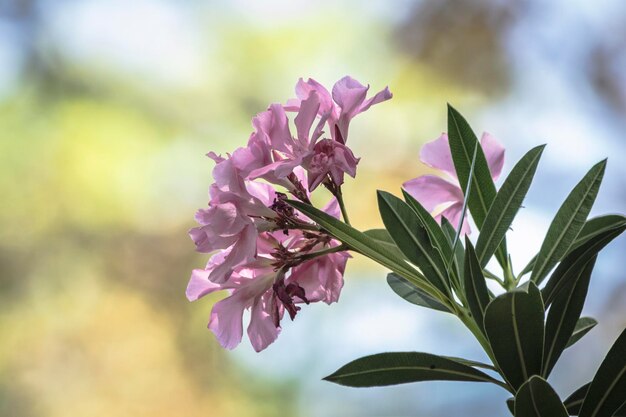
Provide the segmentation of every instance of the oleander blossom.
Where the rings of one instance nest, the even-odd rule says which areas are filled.
[[[403,188],[425,207],[440,223],[443,216],[457,228],[462,215],[464,196],[454,166],[447,134],[443,133],[439,138],[424,145],[420,152],[420,161],[431,167],[443,171],[443,176],[425,175],[408,181],[403,184]],[[504,164],[505,149],[490,133],[483,133],[480,144],[485,155],[490,172],[494,181],[499,178]],[[471,232],[467,216],[464,219],[461,231],[463,235]]]
[[[332,189],[343,185],[345,173],[352,177],[356,177],[356,168],[359,160],[346,144],[350,122],[356,115],[365,111],[375,104],[390,99],[392,95],[387,88],[366,99],[369,86],[364,86],[350,77],[344,77],[334,85],[332,95],[319,83],[311,79],[305,83],[301,78],[296,87],[296,99],[289,100],[286,106],[274,104],[254,118],[253,123],[255,130],[249,139],[247,147],[233,155],[237,167],[244,172],[247,179],[262,178],[269,182],[290,189],[291,185],[287,179],[295,167],[300,166],[308,173],[308,189],[312,192],[321,184],[325,184]],[[294,119],[296,135],[291,132],[286,111],[297,113]],[[324,125],[328,128],[329,138],[324,136]]]
[[[227,281],[217,284],[210,279],[211,274],[229,254],[229,250],[219,252],[211,257],[205,269],[197,269],[193,271],[186,293],[189,300],[193,301],[213,292],[226,290],[231,294],[214,305],[208,326],[224,348],[233,349],[241,342],[243,331],[243,314],[248,308],[251,312],[247,333],[253,347],[257,352],[263,350],[276,339],[281,330],[280,323],[286,310],[292,321],[301,308],[299,305],[322,301],[328,304],[338,301],[343,284],[343,275],[349,254],[344,251],[333,252],[340,244],[324,234],[298,230],[289,230],[286,234],[281,231],[260,233],[257,237],[257,257],[249,263],[237,266]],[[336,217],[340,213],[334,200],[323,210]],[[321,256],[310,259],[306,256],[321,251],[329,252]]]
[[[323,210],[339,219],[339,200],[345,173],[355,178],[358,160],[346,143],[350,120],[373,105],[392,98],[387,87],[370,98],[366,98],[369,88],[348,76],[335,83],[331,94],[315,80],[299,81],[296,87],[297,99],[289,100],[288,105],[273,104],[252,119],[253,130],[246,145],[223,157],[212,152],[207,155],[216,163],[213,172],[214,183],[209,186],[209,206],[198,210],[195,217],[199,225],[188,231],[198,252],[213,253],[205,268],[193,271],[187,290],[188,300],[194,301],[209,293],[225,290],[231,295],[215,304],[208,326],[223,347],[232,349],[241,342],[243,331],[242,315],[246,309],[252,310],[247,332],[255,351],[263,350],[278,337],[284,312],[293,320],[303,304],[320,301],[331,303],[339,300],[348,253],[341,244],[287,203],[288,198],[311,204],[310,195],[322,183],[333,195],[333,199]],[[287,112],[296,113],[291,128]]]

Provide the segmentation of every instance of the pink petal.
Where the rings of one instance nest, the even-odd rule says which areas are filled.
[[[247,329],[248,336],[253,347],[256,352],[260,352],[276,340],[280,332],[280,327],[276,327],[273,316],[268,312],[271,307],[272,296],[272,292],[267,292],[263,297],[257,298],[252,306],[250,319],[250,323]]]
[[[297,97],[301,100],[305,100],[309,96],[311,92],[315,91],[318,95],[320,103],[319,113],[323,113],[332,112],[334,105],[331,96],[327,89],[322,85],[316,81],[310,78],[305,83],[301,77],[296,86],[296,93]]]
[[[456,173],[453,162],[447,133],[442,133],[442,135],[437,139],[423,145],[420,151],[420,160],[428,166],[444,171],[453,178],[457,179]]]
[[[299,112],[298,113],[294,120],[297,131],[298,139],[302,147],[308,147],[309,141],[309,133],[313,123],[317,117],[320,106],[320,101],[316,92],[314,91],[310,93],[308,98],[302,101]]]
[[[441,218],[445,217],[456,230],[458,227],[462,212],[463,201],[461,201],[450,206],[434,217],[437,221],[441,223]],[[463,222],[461,232],[461,236],[471,233],[471,230],[468,219],[468,214],[467,212]]]
[[[186,295],[189,301],[194,301],[210,293],[224,289],[221,284],[216,284],[208,280],[210,270],[194,269],[186,290]]]
[[[254,170],[249,174],[248,178],[252,179],[261,178],[278,185],[283,185],[282,183],[287,176],[292,173],[297,166],[301,164],[301,156],[293,159],[286,159],[280,160]]]
[[[504,166],[505,149],[493,136],[486,132],[482,134],[481,142],[481,146],[485,155],[491,174],[494,181],[498,179]]]
[[[341,215],[340,211],[340,207],[338,203],[338,200],[334,197],[323,207],[322,211],[338,219]]]
[[[244,264],[253,260],[256,253],[256,242],[258,233],[253,223],[251,223],[244,228],[237,241],[232,247],[230,253],[225,257],[223,262],[214,269],[209,276],[210,280],[218,284],[223,283],[229,278],[232,273],[233,269],[237,266]]]
[[[342,114],[351,117],[357,113],[365,99],[369,86],[364,86],[354,79],[348,76],[345,76],[334,84],[332,91],[332,97],[342,110]]]
[[[221,346],[228,349],[233,349],[241,342],[243,331],[243,311],[249,305],[250,301],[237,293],[236,293],[216,303],[213,307],[208,327],[216,336]]]
[[[439,177],[430,175],[426,175],[408,181],[403,184],[403,188],[418,201],[422,204],[427,211],[432,212],[438,205],[446,203],[463,201],[463,195],[461,190],[458,186],[447,181]]]
[[[371,98],[366,100],[360,107],[359,112],[363,112],[369,109],[373,105],[390,99],[394,96],[386,86],[385,89],[378,92],[375,96]]]

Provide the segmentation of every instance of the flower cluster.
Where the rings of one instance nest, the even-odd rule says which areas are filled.
[[[243,311],[250,308],[251,316],[247,332],[255,351],[264,350],[280,333],[280,322],[286,310],[292,320],[300,309],[298,304],[322,301],[329,304],[338,300],[343,283],[343,273],[349,256],[344,247],[291,207],[285,200],[291,198],[310,203],[310,194],[321,184],[334,195],[323,211],[338,218],[340,214],[340,189],[346,173],[354,178],[359,160],[346,144],[350,122],[355,116],[377,103],[390,99],[392,95],[387,88],[367,99],[368,87],[349,77],[344,77],[335,84],[331,93],[316,81],[300,79],[296,86],[296,98],[288,101],[286,105],[274,104],[252,120],[254,130],[245,146],[224,157],[211,153],[207,155],[216,162],[213,172],[214,183],[210,186],[208,207],[197,211],[196,219],[200,226],[190,230],[189,234],[200,252],[213,253],[205,269],[194,270],[187,289],[187,298],[192,301],[215,291],[228,290],[230,295],[214,305],[209,325],[222,346],[232,349],[240,343],[243,332]],[[289,112],[294,113],[294,135],[287,116]]]

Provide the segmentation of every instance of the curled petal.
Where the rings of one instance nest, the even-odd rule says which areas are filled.
[[[309,134],[312,126],[318,114],[318,111],[320,107],[320,103],[317,92],[313,91],[308,98],[302,101],[299,112],[298,113],[294,120],[294,124],[296,125],[298,142],[299,141],[302,150],[307,149],[309,144]]]
[[[369,109],[372,105],[377,104],[383,102],[392,98],[393,96],[388,87],[385,87],[384,89],[378,92],[375,96],[371,98],[366,100],[361,106],[358,112],[363,112]]]
[[[493,136],[486,132],[482,134],[481,142],[481,146],[485,155],[492,177],[494,181],[498,179],[501,173],[504,163],[505,149]]]
[[[447,133],[442,133],[442,135],[437,139],[423,145],[420,151],[420,160],[427,165],[433,168],[441,170],[456,180],[457,178],[452,158],[448,137]]]
[[[430,175],[426,175],[408,181],[403,184],[403,188],[418,201],[422,204],[427,211],[433,212],[437,206],[442,204],[463,201],[463,196],[462,192],[458,186],[447,181],[439,177]]]
[[[332,97],[342,110],[342,115],[349,117],[353,117],[360,110],[361,106],[365,99],[369,86],[365,86],[361,84],[356,80],[348,76],[345,76],[334,84],[332,91]]]

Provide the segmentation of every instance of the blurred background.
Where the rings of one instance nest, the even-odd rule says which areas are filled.
[[[196,209],[206,205],[213,163],[204,156],[208,151],[227,152],[245,143],[252,129],[250,119],[272,102],[285,102],[299,77],[313,77],[329,87],[347,73],[378,91],[388,84],[395,97],[352,122],[350,144],[361,159],[357,179],[348,183],[345,193],[354,223],[361,228],[380,226],[374,193],[377,187],[398,193],[401,182],[427,172],[417,159],[420,146],[445,131],[446,101],[464,113],[478,132],[488,130],[508,148],[505,172],[533,145],[548,144],[533,187],[508,237],[517,272],[537,250],[553,214],[573,186],[592,164],[608,155],[610,164],[593,213],[626,212],[626,3],[620,0],[418,1],[191,1],[1,0],[0,5],[0,416],[306,416],[505,416],[507,393],[494,386],[453,383],[431,383],[361,390],[335,386],[319,379],[356,357],[388,350],[416,350],[483,359],[479,346],[456,320],[407,304],[386,288],[385,271],[360,256],[350,261],[340,303],[307,306],[266,351],[255,354],[246,339],[235,351],[224,351],[205,327],[212,305],[222,293],[190,304],[183,295],[191,270],[207,263],[187,236]],[[626,241],[622,236],[600,256],[584,313],[599,318],[599,326],[566,353],[554,373],[554,385],[563,397],[590,379],[604,354],[626,324],[626,279],[622,262]]]

